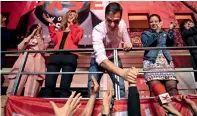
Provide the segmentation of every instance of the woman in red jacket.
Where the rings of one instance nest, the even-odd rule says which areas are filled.
[[[49,27],[48,27],[51,39],[55,44],[54,50],[65,49],[78,49],[78,44],[81,39],[82,39],[83,35],[83,29],[78,26],[77,17],[78,15],[76,11],[72,10],[70,10],[64,15],[61,23],[60,28],[57,32],[55,29],[55,25],[52,20],[48,15],[44,14],[43,13],[43,18],[49,23]],[[56,52],[50,56],[49,61],[47,68],[47,72],[59,72],[61,68],[63,72],[75,72],[75,71],[77,67],[77,61],[78,57],[77,53],[67,52]],[[58,74],[47,74],[46,77],[45,82],[45,86],[44,97],[52,97],[54,89],[55,89],[58,76]],[[69,97],[70,95],[70,91],[69,93],[71,81],[72,83],[73,74],[62,74],[60,86],[60,97]]]

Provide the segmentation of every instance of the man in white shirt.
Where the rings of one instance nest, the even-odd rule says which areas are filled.
[[[116,82],[120,87],[120,95],[121,97],[125,97],[125,93],[124,80],[128,81],[130,84],[130,86],[135,86],[136,89],[136,80],[138,72],[138,70],[137,69],[133,67],[128,70],[126,70],[122,69],[122,64],[120,60],[121,59],[118,59],[118,63],[119,67],[113,64],[113,52],[107,52],[106,53],[105,48],[118,48],[122,41],[124,42],[123,47],[126,52],[132,48],[132,44],[129,36],[127,30],[126,23],[121,19],[122,15],[122,7],[117,3],[113,2],[109,4],[108,5],[105,10],[105,20],[94,27],[92,35],[92,41],[94,52],[91,59],[90,64],[89,72],[103,72],[106,70],[108,71],[114,85],[114,87]],[[91,82],[91,78],[92,74],[88,74],[88,95],[90,95]],[[98,82],[99,83],[102,76],[102,74],[94,74],[94,76]],[[120,77],[119,84],[118,82],[116,78],[115,80],[115,75],[121,76]]]

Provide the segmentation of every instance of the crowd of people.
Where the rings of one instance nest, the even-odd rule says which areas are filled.
[[[108,4],[105,10],[105,20],[94,27],[92,34],[92,43],[94,51],[91,57],[90,63],[89,72],[108,72],[112,81],[113,85],[106,93],[103,98],[103,106],[100,115],[107,116],[110,114],[110,106],[112,97],[115,97],[114,89],[116,83],[120,88],[120,96],[125,98],[125,90],[124,81],[129,82],[128,107],[128,116],[140,116],[140,101],[136,83],[136,79],[139,72],[135,67],[132,67],[127,70],[122,69],[122,61],[118,57],[118,67],[113,63],[114,59],[113,52],[106,51],[106,48],[118,48],[122,42],[123,44],[123,49],[127,51],[131,50],[133,46],[127,30],[126,24],[122,18],[123,10],[120,4],[115,2],[113,2]],[[155,93],[151,90],[155,84],[159,84],[163,85],[170,96],[175,96],[179,95],[177,87],[178,81],[174,72],[159,72],[171,70],[175,69],[170,52],[164,49],[162,50],[145,50],[143,60],[143,71],[159,71],[154,73],[144,73],[145,80],[151,92],[152,97]],[[55,25],[47,13],[43,13],[43,18],[48,24],[48,28],[51,40],[55,45],[54,50],[78,49],[78,44],[83,36],[83,29],[78,24],[78,15],[76,11],[70,9],[63,17],[59,30],[55,30]],[[45,67],[45,59],[43,53],[29,53],[27,59],[24,70],[26,72],[58,72],[62,69],[62,72],[75,72],[77,67],[78,52],[56,52],[50,55],[48,64]],[[174,45],[174,35],[173,30],[177,24],[173,21],[169,26],[168,33],[162,29],[163,22],[161,18],[158,14],[153,14],[149,16],[148,21],[150,29],[141,33],[141,41],[144,47],[166,47]],[[48,74],[44,75],[38,74],[36,75],[22,75],[17,92],[17,95],[21,95],[23,89],[25,86],[24,96],[36,97],[44,81],[45,83],[44,97],[51,97],[53,96],[58,74]],[[56,116],[71,116],[80,106],[80,101],[81,97],[80,93],[72,92],[70,97],[70,86],[73,78],[73,74],[62,74],[60,85],[60,97],[64,98],[69,96],[69,98],[65,105],[61,108],[57,107],[54,102],[50,102],[50,103],[54,110]],[[46,50],[50,42],[42,38],[42,24],[33,24],[29,29],[23,41],[18,46],[18,50]],[[102,74],[91,74],[88,75],[88,95],[90,98],[84,110],[81,115],[91,116],[94,106],[95,101],[98,96],[99,86]],[[186,45],[191,46],[197,46],[197,26],[190,20],[184,20],[180,26],[181,34]],[[6,27],[6,17],[1,14],[1,18],[2,42],[11,40]],[[172,114],[178,116],[182,115],[175,109],[171,103],[161,104],[162,107]],[[191,106],[195,113],[197,113],[197,108],[193,102],[185,96],[178,97],[180,98],[175,97],[177,101],[183,101],[187,103]],[[14,75],[8,75],[9,83],[7,91],[7,95],[10,96],[16,76]],[[10,72],[18,72],[21,61],[24,54],[21,53]],[[197,68],[197,49],[190,49],[193,61],[193,69]],[[3,68],[5,57],[4,53],[1,56],[1,68]],[[7,48],[2,46],[1,50],[6,52]],[[115,75],[119,76],[119,82],[115,77]],[[197,81],[197,76],[195,72],[195,78]]]

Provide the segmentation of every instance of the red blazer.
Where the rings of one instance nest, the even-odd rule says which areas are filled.
[[[64,45],[64,49],[78,49],[78,44],[81,39],[82,39],[83,35],[83,29],[78,26],[73,24],[72,26],[71,24],[71,30],[68,35]],[[62,40],[63,32],[64,31],[57,31],[55,30],[55,26],[53,25],[48,27],[50,36],[52,41],[55,43],[55,47],[54,48],[55,50],[59,50],[60,44]],[[74,52],[72,53],[76,54],[78,53]]]

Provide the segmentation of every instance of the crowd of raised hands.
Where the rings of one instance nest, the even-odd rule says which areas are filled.
[[[193,116],[197,116],[197,107],[194,101],[193,101],[186,95],[179,95],[172,98],[177,102],[181,102],[187,104],[185,105],[189,105],[188,106],[191,110],[193,112]],[[171,105],[173,104],[167,104],[169,105],[165,105],[163,106],[166,111],[167,109],[167,113],[168,112],[175,116],[182,116],[182,114],[176,109]]]
[[[76,110],[81,106],[80,102],[81,98],[82,98],[81,93],[76,94],[75,90],[71,95],[67,101],[63,106],[64,107],[59,107],[52,101],[50,101],[50,103],[54,111],[55,115],[56,116],[73,116]],[[91,116],[93,112],[94,106],[96,99],[96,95],[99,90],[99,85],[94,77],[92,77],[92,82],[93,84],[91,88],[91,95],[89,100],[85,107],[80,116]],[[98,116],[106,115],[106,116],[110,114],[110,108],[112,97],[114,93],[113,87],[111,86],[109,86],[107,91],[104,95],[103,98],[102,107]],[[190,99],[185,95],[180,95],[172,98],[178,102],[186,103],[193,112],[195,116],[197,115],[197,107],[195,103],[195,102]],[[182,116],[181,113],[170,104],[163,106],[166,111],[167,112],[175,116]]]
[[[52,101],[49,102],[54,110],[55,116],[73,116],[76,110],[81,106],[80,102],[81,98],[82,98],[81,93],[76,94],[76,92],[74,91],[69,98],[65,104],[61,108],[59,107]],[[91,116],[94,108],[94,106],[96,99],[96,95],[99,90],[99,85],[94,77],[92,77],[92,82],[93,84],[91,88],[91,94],[90,98],[87,103],[84,110],[82,111],[81,116]],[[114,93],[114,91],[112,86],[113,85],[109,86],[107,92],[104,94],[103,99],[102,107],[100,112],[97,116],[108,115],[110,114],[110,108],[112,97]]]

